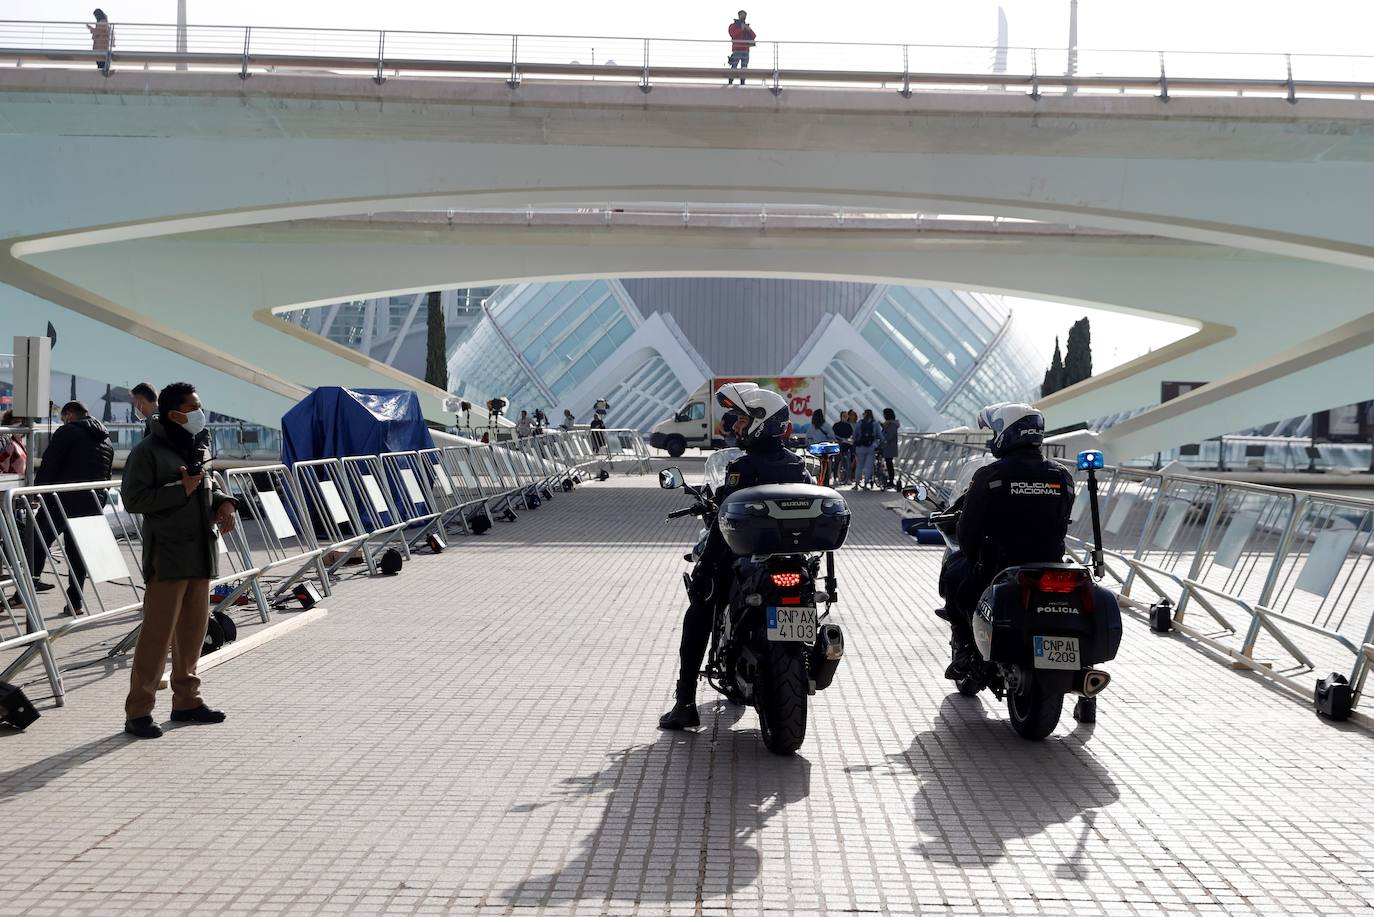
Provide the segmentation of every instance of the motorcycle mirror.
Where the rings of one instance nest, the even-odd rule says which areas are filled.
[[[661,489],[677,489],[685,486],[685,480],[681,471],[678,467],[671,467],[660,471],[659,476],[659,481]]]
[[[923,483],[915,487],[904,488],[902,494],[906,499],[921,502],[927,502],[930,496],[928,487]]]

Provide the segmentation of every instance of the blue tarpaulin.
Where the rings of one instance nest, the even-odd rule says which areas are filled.
[[[434,448],[434,443],[425,423],[417,394],[409,390],[348,389],[337,387],[322,387],[315,390],[282,417],[282,461],[288,465],[305,460]]]

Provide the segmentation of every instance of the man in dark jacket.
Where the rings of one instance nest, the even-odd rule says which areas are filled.
[[[149,382],[140,382],[130,390],[131,401],[135,415],[140,422],[144,423],[145,427],[143,435],[147,436],[149,432],[149,425],[157,415],[157,392]]]
[[[69,401],[61,410],[62,425],[53,432],[36,473],[35,485],[50,485],[109,481],[114,453],[109,434],[99,421],[91,417],[85,405],[79,401]],[[66,523],[67,518],[101,515],[104,492],[78,491],[45,497],[45,510],[34,511],[39,523],[30,564],[37,591],[49,591],[53,586],[38,579],[48,561],[50,546],[61,534],[69,570],[68,596],[72,610],[82,610],[82,591],[87,572],[76,539]]]
[[[126,732],[140,738],[157,738],[162,732],[151,716],[159,683],[170,648],[172,659],[172,721],[218,724],[226,715],[205,705],[201,697],[197,666],[208,625],[210,581],[218,575],[217,541],[236,527],[237,502],[218,488],[204,466],[210,457],[205,412],[193,386],[183,382],[166,386],[158,395],[158,419],[149,425],[149,435],[136,445],[126,461],[121,489],[125,509],[143,515],[142,571],[146,585],[142,622],[131,668],[131,683],[126,705]]]
[[[746,454],[728,464],[724,485],[713,494],[717,506],[732,493],[743,488],[776,483],[813,483],[800,457],[785,448],[784,443],[791,430],[788,402],[780,395],[751,383],[728,383],[716,395],[718,403],[736,416],[733,432]],[[716,525],[712,525],[705,547],[692,572],[689,605],[684,617],[680,647],[680,669],[673,708],[659,719],[660,728],[677,730],[701,725],[695,702],[697,680],[710,637],[716,607],[727,600],[733,555]]]
[[[1044,428],[1043,415],[1026,404],[995,404],[980,411],[979,426],[993,431],[989,445],[996,461],[977,469],[962,502],[962,511],[956,532],[959,550],[942,573],[953,636],[954,657],[945,677],[957,680],[965,673],[974,653],[971,614],[982,592],[1001,569],[1025,563],[1062,562],[1074,496],[1074,480],[1064,466],[1044,458],[1041,449]]]

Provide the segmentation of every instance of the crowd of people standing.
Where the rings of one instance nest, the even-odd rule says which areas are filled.
[[[883,408],[881,421],[876,417],[872,409],[865,409],[861,414],[853,409],[842,411],[837,419],[830,423],[822,411],[815,411],[807,437],[808,443],[835,442],[840,446],[840,453],[831,465],[831,483],[836,486],[848,484],[857,489],[895,489],[897,485],[894,463],[898,452],[898,432],[900,425],[892,408]]]

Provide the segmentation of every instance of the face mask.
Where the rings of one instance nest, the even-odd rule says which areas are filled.
[[[205,429],[207,421],[205,412],[202,408],[191,412],[186,412],[187,420],[181,424],[192,436],[198,435],[201,431]]]

